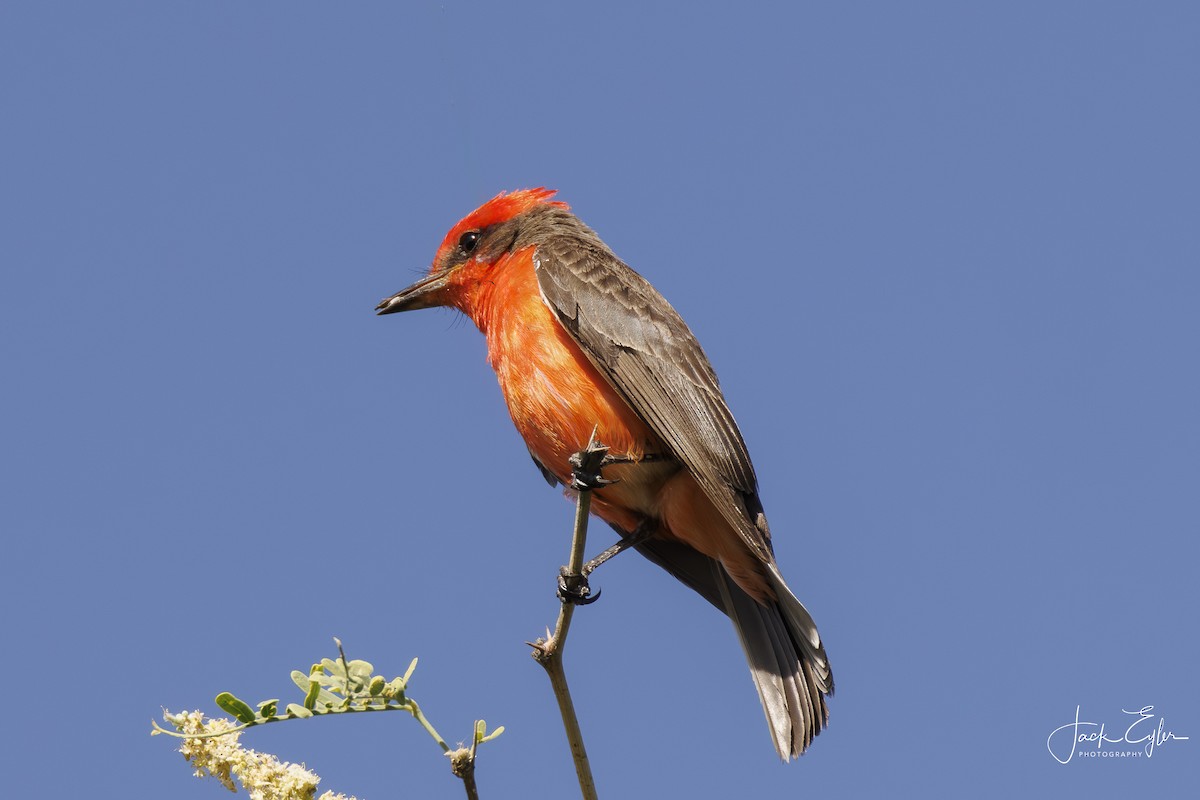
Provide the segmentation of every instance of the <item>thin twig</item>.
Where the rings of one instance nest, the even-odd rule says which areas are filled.
[[[409,698],[407,700],[410,712],[413,716],[431,736],[444,753],[449,754],[450,750],[449,746],[424,715],[416,701]]]
[[[554,632],[545,640],[534,644],[533,656],[545,669],[550,679],[553,691],[559,707],[581,790],[583,800],[597,800],[595,784],[563,666],[563,652],[576,604],[564,597]],[[569,581],[574,576],[581,576],[592,492],[585,488],[578,491],[573,539],[568,565],[562,575]],[[585,453],[605,452],[592,450],[598,446],[593,439]]]

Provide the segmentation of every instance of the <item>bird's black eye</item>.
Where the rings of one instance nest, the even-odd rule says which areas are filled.
[[[468,255],[471,254],[478,244],[480,237],[480,231],[467,231],[459,238],[458,246],[461,252]]]

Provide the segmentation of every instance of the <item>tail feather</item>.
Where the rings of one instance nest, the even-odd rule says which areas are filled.
[[[775,567],[769,567],[768,576],[778,600],[768,605],[760,604],[738,587],[718,562],[677,541],[653,539],[637,547],[642,554],[668,571],[730,617],[743,647],[777,752],[784,761],[799,756],[828,723],[828,708],[825,697],[833,693],[834,685],[827,657],[814,622],[804,607],[790,590]]]
[[[714,580],[722,590],[729,615],[739,635],[779,755],[786,761],[801,754],[828,723],[828,710],[824,696],[832,692],[832,679],[823,649],[818,638],[814,648],[808,630],[794,626],[793,620],[807,613],[784,584],[776,588],[780,601],[770,605],[760,604],[741,590],[717,563],[713,561]],[[815,637],[815,626],[810,631]]]

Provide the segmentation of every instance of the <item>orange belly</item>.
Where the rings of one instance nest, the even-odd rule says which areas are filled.
[[[598,372],[541,299],[530,250],[515,253],[497,270],[478,324],[487,337],[489,363],[495,370],[513,421],[534,456],[564,482],[570,473],[568,458],[586,446],[594,428],[598,438],[616,454],[636,459],[660,446],[656,436]]]

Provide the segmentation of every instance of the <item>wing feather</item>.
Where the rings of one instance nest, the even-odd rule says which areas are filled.
[[[540,237],[534,257],[539,287],[545,302],[595,366],[693,474],[706,494],[750,547],[766,563],[773,562],[769,530],[758,499],[757,479],[744,441],[721,392],[717,378],[700,345],[674,308],[641,276],[618,259],[593,232],[572,216],[562,212],[555,235]]]

